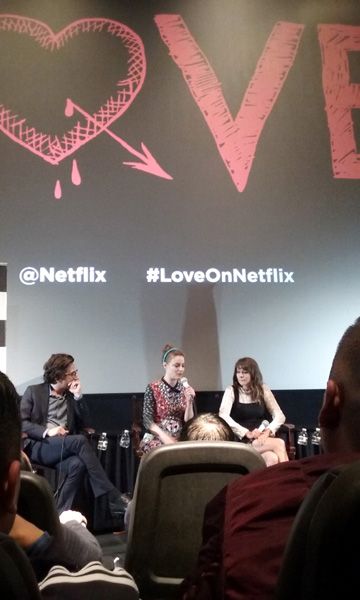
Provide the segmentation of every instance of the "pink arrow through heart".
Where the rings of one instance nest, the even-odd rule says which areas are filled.
[[[45,50],[50,51],[59,50],[71,39],[78,35],[104,32],[119,39],[128,52],[128,71],[125,78],[117,83],[115,93],[102,104],[98,111],[91,115],[73,103],[73,105],[84,119],[75,124],[73,128],[67,131],[60,137],[41,132],[28,124],[26,119],[15,113],[7,106],[0,104],[0,130],[14,141],[51,164],[56,165],[103,132],[109,134],[132,154],[139,158],[141,162],[129,162],[125,164],[167,179],[172,179],[160,166],[143,143],[142,146],[143,153],[138,152],[118,136],[113,133],[107,128],[126,111],[142,87],[146,72],[146,62],[143,44],[140,38],[133,30],[117,21],[100,18],[88,18],[73,22],[56,34],[44,22],[19,15],[5,14],[0,16],[0,31],[11,31],[21,35],[28,35]],[[78,185],[82,180],[77,172],[76,161],[73,161],[73,182]],[[61,197],[60,185],[58,182],[56,197]]]
[[[26,119],[14,113],[10,108],[0,104],[0,129],[11,139],[51,164],[56,165],[101,133],[127,110],[142,87],[146,72],[146,62],[143,44],[140,38],[128,27],[117,21],[100,18],[81,19],[70,24],[59,32],[55,33],[43,22],[22,16],[6,14],[0,16],[0,31],[12,31],[20,35],[28,35],[45,50],[52,52],[60,49],[71,39],[81,34],[89,34],[101,31],[119,39],[128,52],[128,71],[125,78],[117,83],[115,93],[104,102],[97,111],[90,117],[77,122],[71,130],[65,132],[61,137],[37,131],[35,127],[28,124]]]

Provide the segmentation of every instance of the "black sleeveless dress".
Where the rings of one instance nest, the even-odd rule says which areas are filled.
[[[271,419],[266,408],[263,403],[254,402],[248,403],[242,403],[238,401],[234,400],[230,415],[236,422],[245,427],[251,431],[256,428],[260,426],[261,422],[265,419]],[[246,441],[246,438],[243,438],[243,441]]]

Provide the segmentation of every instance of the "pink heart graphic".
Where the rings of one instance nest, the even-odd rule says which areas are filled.
[[[44,22],[18,15],[5,14],[0,16],[0,31],[10,31],[29,36],[43,48],[49,51],[59,50],[70,39],[80,34],[86,34],[102,31],[120,39],[128,53],[128,70],[126,78],[117,82],[115,94],[105,100],[98,111],[78,121],[73,128],[66,132],[60,137],[37,131],[34,127],[29,126],[24,118],[14,113],[11,109],[0,103],[0,129],[11,139],[55,166],[79,148],[97,136],[122,115],[131,104],[143,85],[146,72],[146,64],[144,48],[140,37],[128,27],[117,21],[100,18],[90,18],[78,20],[71,23],[59,32],[55,34]]]

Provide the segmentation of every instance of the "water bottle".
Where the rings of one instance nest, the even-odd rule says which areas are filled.
[[[308,456],[308,433],[306,428],[302,428],[299,434],[297,439],[298,449],[298,457],[300,458],[304,458]]]
[[[100,436],[98,441],[97,448],[100,451],[106,451],[108,446],[107,432],[103,432]]]
[[[122,433],[119,444],[121,448],[129,448],[130,446],[130,431],[126,429],[122,431]]]
[[[316,455],[321,453],[321,437],[320,428],[316,428],[311,437],[312,452],[315,456]]]

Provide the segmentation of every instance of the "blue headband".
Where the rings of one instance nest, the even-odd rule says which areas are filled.
[[[170,353],[179,350],[175,347],[173,347],[164,352],[162,362],[166,362],[165,361],[167,357]]]

